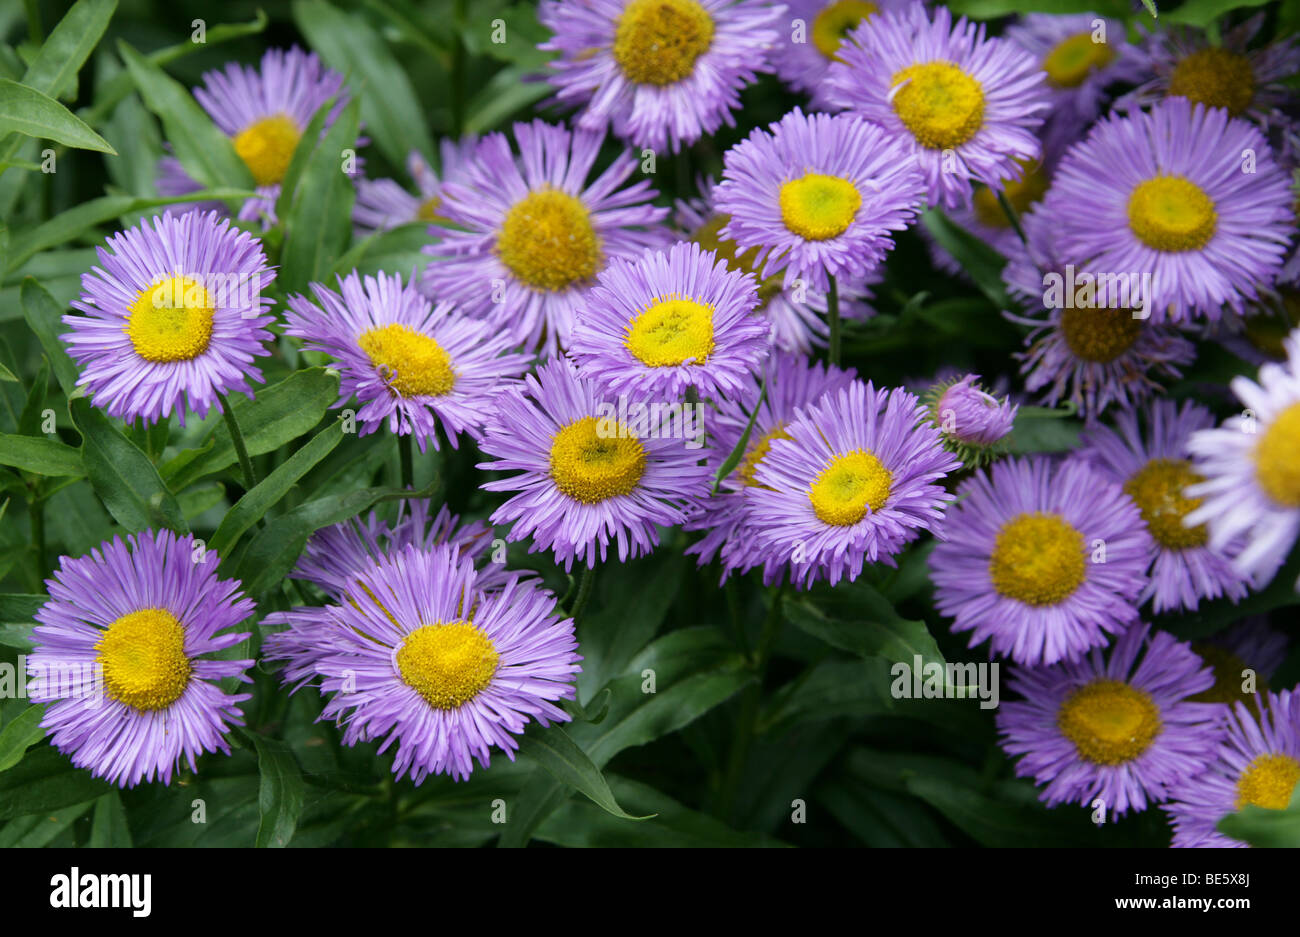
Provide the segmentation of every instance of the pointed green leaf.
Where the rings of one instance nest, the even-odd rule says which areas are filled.
[[[257,848],[282,848],[288,845],[292,838],[303,810],[305,790],[300,768],[294,754],[283,742],[250,732],[258,755],[259,788],[258,803],[260,819],[256,840]]]
[[[0,78],[0,134],[14,132],[30,137],[52,141],[76,148],[115,154],[115,150],[99,135],[60,103],[36,90],[8,79]]]
[[[619,806],[600,771],[558,724],[543,731],[524,736],[520,741],[519,753],[533,759],[557,780],[580,791],[607,812],[622,819],[643,820],[649,817],[629,815]]]
[[[0,731],[0,772],[6,771],[19,763],[28,749],[45,737],[45,732],[40,723],[44,716],[45,710],[44,705],[33,705],[24,710]]]
[[[85,474],[81,454],[77,449],[55,440],[39,437],[0,434],[0,465],[7,465],[42,476],[78,477]]]

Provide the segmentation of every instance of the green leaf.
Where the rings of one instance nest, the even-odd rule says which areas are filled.
[[[8,79],[0,78],[0,133],[15,132],[26,136],[53,141],[67,146],[116,155],[116,151],[99,135],[60,103],[39,91]]]
[[[1199,28],[1206,28],[1225,14],[1238,9],[1253,8],[1266,5],[1270,0],[1187,0],[1176,9],[1165,12],[1161,18],[1162,23],[1184,24]],[[1286,34],[1279,32],[1279,36]],[[1151,10],[1154,17],[1155,11]]]
[[[282,742],[250,732],[258,755],[259,786],[258,803],[260,819],[256,840],[257,848],[284,848],[292,838],[304,805],[305,788],[298,763],[291,750]]]
[[[1069,14],[1094,13],[1119,19],[1128,18],[1130,8],[1125,0],[953,0],[949,5],[954,14],[976,19],[992,19],[1015,13],[1045,12],[1058,15]]]
[[[114,790],[95,801],[89,846],[93,848],[130,848],[132,844],[131,836],[126,812],[118,792]]]
[[[25,651],[32,647],[31,632],[35,625],[34,615],[48,600],[48,596],[41,594],[30,595],[22,594],[0,594],[0,645],[10,646]]]
[[[1017,412],[1008,444],[1008,451],[1014,454],[1060,452],[1076,448],[1082,426],[1077,420],[1069,419],[1075,412],[1073,407],[1055,409],[1051,408],[1021,406]]]
[[[1288,807],[1283,810],[1262,808],[1249,803],[1235,813],[1229,814],[1220,819],[1217,826],[1219,832],[1236,840],[1247,842],[1254,847],[1293,848],[1300,847],[1300,785],[1297,785],[1291,796]]]
[[[57,99],[74,88],[77,74],[101,38],[116,8],[116,0],[78,0],[52,31],[23,77],[23,84]]]
[[[243,533],[263,517],[268,509],[280,501],[302,476],[338,445],[343,436],[343,421],[336,421],[333,425],[323,430],[286,460],[265,479],[244,495],[228,512],[211,539],[210,549],[224,557]]]
[[[72,767],[66,758],[52,747],[42,746],[28,754],[19,764],[0,774],[0,822],[32,814],[42,814],[91,801],[114,789],[107,782],[93,778],[88,771]]]
[[[78,477],[85,474],[80,451],[61,442],[40,437],[0,434],[0,465],[7,465],[42,476],[67,476]]]
[[[45,736],[45,731],[40,724],[45,712],[44,705],[32,705],[24,710],[0,731],[0,772],[6,771],[19,763],[28,749],[42,740]]]
[[[82,460],[93,487],[112,516],[129,531],[135,532],[150,527],[165,526],[180,534],[188,533],[188,527],[175,497],[165,485],[148,456],[133,444],[99,411],[84,397],[74,397],[69,405],[73,421],[83,438]]]
[[[36,815],[19,818],[5,825],[0,832],[0,848],[39,848],[58,843],[63,836],[62,844],[71,846],[71,825],[92,808],[93,801],[87,801],[82,803]]]
[[[949,219],[941,210],[932,208],[924,212],[921,217],[922,223],[939,244],[952,255],[985,295],[989,298],[998,309],[1010,309],[1012,304],[1000,274],[1007,260],[994,249]]]
[[[42,359],[41,366],[31,386],[22,411],[19,417],[17,430],[20,435],[31,437],[43,435],[40,431],[41,418],[45,405],[50,369],[48,359]]]
[[[558,724],[543,731],[524,736],[520,741],[519,753],[531,758],[559,781],[580,791],[607,812],[622,819],[643,820],[649,817],[629,815],[619,806],[600,771]]]
[[[20,383],[19,378],[7,367],[2,363],[0,363],[0,381],[14,383]]]
[[[741,436],[727,458],[719,468],[714,480],[713,492],[716,493],[721,483],[735,468],[740,462],[744,455],[760,409],[766,397],[767,389],[767,376],[764,374],[758,399],[754,404],[750,417]]]
[[[553,89],[547,81],[523,81],[525,77],[535,74],[536,69],[513,67],[508,67],[497,72],[487,84],[472,98],[467,106],[467,118],[464,131],[467,135],[481,134],[493,129],[516,113],[525,109],[552,93]]]

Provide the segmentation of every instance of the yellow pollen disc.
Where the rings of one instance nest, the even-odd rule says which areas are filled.
[[[1060,328],[1066,345],[1075,357],[1085,361],[1100,363],[1110,363],[1132,348],[1140,335],[1141,321],[1133,318],[1130,309],[1094,308],[1068,308],[1063,310]]]
[[[483,631],[466,620],[423,626],[407,635],[396,654],[396,662],[403,680],[432,706],[442,710],[453,710],[473,699],[489,685],[498,668],[499,655],[492,641]]]
[[[1044,59],[1042,68],[1047,74],[1049,84],[1059,88],[1073,88],[1082,84],[1092,71],[1102,69],[1114,59],[1115,53],[1112,47],[1104,42],[1094,42],[1091,33],[1086,32],[1069,37],[1057,44]]]
[[[745,486],[767,488],[754,478],[756,469],[769,452],[773,439],[791,439],[783,424],[779,425],[760,436],[756,442],[751,442],[750,446],[735,471]]]
[[[807,240],[825,240],[839,236],[851,225],[862,202],[861,194],[852,182],[844,178],[810,172],[801,177],[784,183],[778,196],[783,222],[790,231]]]
[[[1171,175],[1147,179],[1136,186],[1130,196],[1127,209],[1130,228],[1141,241],[1154,249],[1165,252],[1180,252],[1201,249],[1213,236],[1217,227],[1217,214],[1214,203],[1198,185],[1181,176]]]
[[[545,189],[532,193],[519,201],[508,211],[497,241],[497,249],[503,263],[522,283],[538,291],[559,291],[593,277],[599,268],[601,260],[600,244],[588,211],[577,198],[555,189]]]
[[[809,488],[809,499],[817,517],[824,523],[834,526],[850,526],[862,520],[869,510],[876,513],[885,505],[891,490],[892,474],[874,454],[866,450],[859,449],[834,457]]]
[[[1255,451],[1256,477],[1264,491],[1275,503],[1288,508],[1300,507],[1300,412],[1300,403],[1293,403],[1274,420],[1258,443]]]
[[[204,353],[211,339],[216,302],[200,282],[182,276],[171,276],[140,292],[130,309],[125,330],[138,356],[152,362],[169,362],[190,360]]]
[[[1052,513],[1035,512],[1017,515],[1002,526],[996,538],[989,565],[990,578],[998,594],[1035,606],[1055,605],[1067,598],[1081,585],[1085,578],[1086,553],[1082,534],[1060,516]]]
[[[596,504],[613,497],[629,494],[635,490],[644,473],[646,461],[644,446],[620,423],[604,437],[600,433],[600,422],[594,417],[585,417],[560,429],[552,440],[550,458],[550,474],[559,490],[573,499],[588,504]]]
[[[624,344],[636,358],[649,367],[662,367],[680,365],[689,360],[695,365],[705,364],[714,347],[713,307],[688,299],[668,298],[655,301],[629,324]]]
[[[1290,756],[1279,754],[1266,754],[1254,759],[1238,780],[1236,806],[1238,810],[1248,804],[1267,809],[1282,810],[1287,808],[1300,776],[1300,762]]]
[[[236,152],[248,167],[257,185],[266,186],[277,184],[283,180],[301,135],[299,128],[287,115],[279,114],[257,121],[236,135],[233,142]]]
[[[1185,515],[1200,506],[1202,499],[1188,497],[1183,493],[1186,487],[1204,480],[1203,476],[1193,471],[1188,460],[1154,459],[1148,462],[1124,483],[1123,488],[1136,504],[1151,536],[1162,546],[1173,551],[1202,546],[1208,541],[1208,533],[1204,525],[1189,528],[1183,526],[1182,520]]]
[[[1219,47],[1209,47],[1191,53],[1176,64],[1170,77],[1168,92],[1170,96],[1182,97],[1210,108],[1226,108],[1234,118],[1245,112],[1253,100],[1255,92],[1255,77],[1247,56]]]
[[[922,146],[932,149],[944,149],[959,146],[972,138],[983,125],[984,97],[980,83],[951,62],[937,61],[916,64],[901,70],[892,77],[893,108],[904,124]]]
[[[820,9],[816,16],[811,27],[812,41],[826,59],[835,60],[839,48],[847,34],[861,22],[878,11],[878,6],[866,0],[839,0]]]
[[[179,620],[169,612],[157,607],[133,612],[119,618],[109,625],[95,646],[102,669],[104,690],[110,698],[141,711],[153,711],[167,708],[183,694],[192,674],[192,666],[184,650],[185,632]]]
[[[451,392],[456,379],[450,357],[434,339],[402,324],[391,324],[367,330],[358,337],[358,344],[393,392],[403,397],[438,396]]]
[[[772,297],[784,290],[784,270],[778,271],[767,277],[763,277],[757,263],[760,247],[753,247],[738,253],[738,246],[734,241],[720,237],[719,231],[730,221],[730,215],[720,214],[711,218],[693,234],[692,240],[706,250],[715,252],[718,258],[726,262],[729,269],[735,272],[752,274],[758,282],[759,309],[763,308]]]
[[[441,203],[439,196],[432,196],[421,203],[417,211],[417,218],[424,221],[433,222],[444,220],[438,213]]]
[[[661,86],[675,83],[691,75],[697,59],[709,49],[714,35],[715,26],[712,17],[697,0],[630,0],[617,24],[612,52],[625,77],[631,82]]]
[[[1024,214],[1045,195],[1049,181],[1040,167],[1031,168],[1022,164],[1023,176],[1015,180],[1002,180],[1002,192],[1017,214]],[[973,205],[976,216],[981,223],[992,228],[1004,229],[1010,227],[1010,221],[999,203],[994,190],[982,185],[976,188],[973,198]]]
[[[1243,659],[1221,647],[1197,642],[1192,645],[1192,649],[1212,670],[1215,682],[1211,687],[1191,697],[1190,700],[1196,702],[1230,704],[1241,701],[1253,707],[1257,707],[1257,696],[1253,693],[1244,693],[1241,688],[1245,678],[1241,674],[1250,667]],[[1261,694],[1267,692],[1268,686],[1262,675],[1255,671],[1255,689]]]
[[[1074,691],[1061,703],[1057,719],[1058,729],[1074,744],[1080,758],[1095,764],[1118,765],[1135,759],[1148,749],[1162,729],[1158,707],[1147,693],[1123,682],[1097,678]]]

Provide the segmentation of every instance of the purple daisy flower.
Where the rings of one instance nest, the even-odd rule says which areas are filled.
[[[1198,315],[1217,321],[1225,305],[1238,313],[1277,277],[1293,226],[1287,174],[1276,164],[1264,136],[1247,122],[1231,119],[1224,109],[1205,109],[1182,98],[1170,98],[1148,111],[1104,120],[1063,158],[1040,209],[1050,225],[1063,254],[1088,259],[1092,270],[1108,272],[1149,272],[1152,292],[1148,305],[1153,322],[1184,322]]]
[[[637,171],[638,163],[631,153],[621,153],[595,182],[586,183],[604,137],[597,132],[571,131],[539,121],[513,125],[521,156],[516,161],[505,134],[493,133],[481,140],[456,181],[448,181],[442,186],[440,215],[463,230],[430,228],[435,241],[423,250],[438,258],[427,267],[421,289],[452,302],[467,314],[488,319],[496,330],[508,332],[516,343],[551,354],[568,342],[578,309],[584,306],[597,274],[613,259],[634,259],[646,249],[664,246],[671,240],[668,230],[660,225],[668,210],[649,204],[655,193],[646,179],[620,189]]]
[[[893,564],[892,556],[940,519],[950,498],[937,481],[961,466],[944,448],[938,431],[925,420],[925,409],[916,396],[900,388],[876,390],[872,384],[855,381],[799,412],[782,435],[774,436],[753,470],[754,487],[748,489],[749,522],[759,549],[777,564],[790,563],[792,579],[804,589],[822,577],[834,586],[843,576],[854,581],[867,561]]]
[[[929,420],[939,429],[945,446],[968,467],[976,467],[992,458],[999,446],[1010,434],[1019,408],[1005,396],[1000,400],[980,387],[978,374],[967,374],[935,385],[926,395]]]
[[[784,7],[755,0],[543,0],[538,10],[539,21],[556,35],[538,48],[561,54],[550,62],[556,102],[582,105],[575,126],[602,134],[611,123],[615,135],[639,147],[676,152],[724,125],[735,126],[732,112],[740,107],[739,91],[769,69],[766,57],[779,38],[774,26]]]
[[[345,278],[339,278],[340,294],[318,283],[310,284],[316,303],[299,294],[289,296],[286,334],[301,337],[307,349],[325,352],[338,360],[342,374],[338,407],[354,396],[363,404],[357,415],[363,436],[378,429],[386,420],[389,430],[399,435],[413,434],[422,453],[430,441],[438,449],[438,423],[454,449],[462,431],[474,436],[493,411],[493,399],[528,367],[528,356],[508,352],[513,337],[496,332],[485,322],[453,314],[450,303],[434,305],[419,292],[413,279],[404,286],[400,274],[361,277],[355,270]]]
[[[1218,821],[1247,805],[1276,810],[1285,810],[1300,779],[1300,696],[1288,689],[1276,694],[1268,692],[1260,714],[1238,701],[1225,719],[1225,730],[1214,759],[1206,771],[1179,784],[1163,809],[1170,815],[1174,830],[1173,847],[1240,847],[1248,845],[1218,832]]]
[[[251,695],[223,693],[218,681],[228,678],[252,682],[244,673],[252,660],[213,659],[208,655],[228,649],[250,636],[227,631],[252,615],[255,604],[240,591],[238,581],[217,579],[218,558],[188,535],[180,538],[165,530],[144,532],[106,542],[83,558],[62,557],[52,579],[45,581],[50,598],[35,615],[34,650],[27,658],[31,702],[49,704],[41,723],[57,749],[69,755],[73,764],[124,788],[145,781],[169,783],[181,758],[195,771],[197,755],[210,751],[231,752],[224,735],[230,725],[242,725],[238,705]]]
[[[947,7],[937,6],[931,16],[919,2],[899,12],[884,12],[859,26],[844,42],[826,78],[830,101],[885,129],[886,137],[898,141],[921,169],[930,204],[952,209],[970,203],[972,181],[993,185],[1017,175],[1016,160],[1037,161],[1042,149],[1035,134],[1048,108],[1046,76],[1032,56],[1006,39],[985,39],[985,27],[960,19],[954,24]]]
[[[929,557],[937,608],[953,619],[953,632],[972,631],[970,647],[990,639],[992,653],[1028,667],[1080,658],[1088,649],[1104,645],[1108,634],[1121,634],[1137,620],[1137,598],[1147,583],[1145,574],[1153,548],[1137,509],[1120,488],[1080,461],[1056,465],[1046,457],[1001,461],[965,481],[958,491],[959,501],[936,531],[940,542]]]
[[[506,539],[532,538],[531,552],[551,550],[568,571],[576,560],[590,567],[605,559],[610,540],[616,541],[620,562],[650,552],[659,541],[656,527],[680,524],[710,486],[706,467],[702,466],[687,419],[699,407],[621,396],[617,402],[593,382],[580,378],[570,360],[555,357],[526,378],[527,395],[514,388],[499,397],[496,416],[479,445],[482,451],[497,461],[478,464],[482,470],[520,472],[480,486],[487,491],[520,491],[490,516],[493,524],[514,523]]]
[[[328,698],[320,720],[341,720],[345,745],[382,738],[380,754],[397,743],[393,772],[419,785],[430,774],[447,774],[460,781],[471,775],[474,759],[486,769],[494,746],[513,760],[517,739],[531,719],[545,726],[571,718],[554,701],[575,697],[574,679],[580,669],[573,620],[559,618],[553,593],[513,576],[493,593],[482,590],[471,559],[449,545],[425,551],[409,545],[358,574],[347,586],[339,604],[326,607],[321,628],[330,630],[325,649],[311,663]]]
[[[766,392],[763,396],[759,383],[751,376],[743,392],[716,400],[715,407],[706,410],[705,427],[710,444],[707,457],[709,475],[715,477],[742,437],[757,403],[757,412],[743,458],[728,476],[722,479],[718,491],[703,503],[702,511],[684,523],[685,530],[706,532],[701,540],[687,548],[685,553],[699,555],[698,565],[705,565],[718,555],[723,568],[722,583],[733,572],[745,572],[762,561],[765,581],[773,582],[784,568],[784,560],[758,548],[747,493],[756,486],[755,471],[767,454],[774,439],[790,438],[786,429],[802,409],[820,401],[825,395],[848,387],[856,375],[852,369],[844,370],[794,354],[777,354],[766,362]]]
[[[1204,525],[1184,526],[1183,519],[1201,503],[1183,494],[1186,487],[1204,480],[1193,468],[1187,456],[1187,441],[1193,432],[1215,425],[1211,411],[1188,400],[1180,407],[1170,400],[1153,401],[1147,416],[1147,434],[1143,434],[1136,411],[1121,411],[1116,417],[1116,430],[1094,424],[1083,433],[1081,456],[1110,481],[1121,485],[1137,506],[1156,549],[1148,582],[1139,601],[1151,600],[1155,613],[1181,609],[1196,610],[1199,600],[1225,596],[1236,602],[1247,594],[1247,580],[1233,568],[1228,556],[1207,546],[1209,535]]]
[[[412,223],[436,223],[443,220],[439,214],[441,184],[458,178],[461,168],[477,145],[477,137],[466,137],[458,143],[446,138],[439,143],[441,178],[417,150],[408,155],[407,168],[419,194],[412,194],[394,179],[357,179],[357,195],[353,210],[353,222],[360,237]]]
[[[760,128],[724,154],[723,180],[712,193],[716,210],[731,217],[719,234],[734,241],[739,249],[759,248],[755,261],[764,278],[783,268],[787,287],[800,278],[825,291],[829,277],[859,279],[874,271],[894,245],[891,232],[903,230],[915,219],[917,207],[923,196],[923,183],[903,148],[879,128],[850,116],[804,115],[797,107],[767,130]]]
[[[1286,658],[1288,643],[1285,635],[1270,628],[1265,615],[1249,617],[1226,631],[1199,642],[1193,642],[1192,648],[1213,671],[1215,679],[1213,686],[1193,697],[1194,701],[1217,703],[1228,707],[1239,701],[1256,708],[1262,695],[1269,690],[1268,683]]]
[[[661,251],[648,251],[635,261],[613,261],[599,276],[573,333],[570,349],[582,375],[614,391],[678,400],[687,387],[695,387],[703,397],[727,396],[740,392],[748,376],[768,354],[769,326],[753,313],[759,301],[753,276],[729,270],[726,261],[688,241]]]
[[[1212,675],[1188,645],[1161,631],[1147,639],[1150,626],[1139,622],[1117,639],[1107,658],[1096,648],[1084,659],[1033,669],[1013,667],[1008,682],[1025,700],[1003,703],[995,717],[1005,752],[1019,756],[1015,773],[1045,787],[1039,796],[1049,807],[1066,802],[1093,809],[1096,799],[1114,818],[1165,800],[1176,785],[1204,769],[1221,734],[1219,706],[1188,701],[1191,696],[1213,684]]]
[[[1241,415],[1230,417],[1218,428],[1198,430],[1187,443],[1197,473],[1206,480],[1186,489],[1187,496],[1203,499],[1201,505],[1186,516],[1185,525],[1208,524],[1210,549],[1223,550],[1241,537],[1246,543],[1233,559],[1234,567],[1259,587],[1272,580],[1300,533],[1300,450],[1300,329],[1283,341],[1289,355],[1286,364],[1267,363],[1258,370],[1259,384],[1241,375],[1232,380],[1230,388],[1246,408]]]
[[[188,411],[205,417],[218,396],[236,390],[253,395],[249,382],[264,379],[252,360],[271,354],[265,344],[274,337],[266,328],[274,319],[267,311],[272,302],[262,294],[275,278],[259,241],[211,213],[192,211],[178,215],[155,216],[109,238],[97,252],[100,265],[82,276],[82,296],[70,304],[85,315],[66,315],[62,320],[71,330],[60,337],[83,370],[78,383],[93,395],[95,404],[114,417],[153,423],[175,411],[182,426]]]

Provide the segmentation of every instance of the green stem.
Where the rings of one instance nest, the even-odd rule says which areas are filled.
[[[453,7],[453,17],[456,34],[451,51],[450,88],[450,103],[452,130],[458,139],[464,130],[465,114],[466,60],[466,49],[460,36],[466,13],[466,0],[455,0]]]
[[[1017,214],[1015,210],[1001,190],[995,190],[995,194],[1000,206],[1017,235],[1022,242],[1027,245],[1028,241]]]
[[[413,467],[412,438],[410,434],[399,436],[400,486],[404,489],[413,488]]]
[[[828,274],[829,286],[827,294],[827,313],[829,325],[829,336],[828,359],[830,364],[837,367],[840,365],[840,317],[838,287],[834,276]]]
[[[254,472],[238,422],[230,406],[228,398],[224,395],[219,393],[218,398],[221,410],[240,464],[246,491],[250,491],[256,486],[256,478]]]
[[[595,567],[585,567],[583,571],[579,582],[577,595],[570,610],[569,616],[573,619],[576,626],[590,598],[594,585],[596,573]]]
[[[31,531],[36,552],[37,582],[43,584],[46,573],[46,535],[45,512],[45,499],[38,497],[29,506],[31,522]]]

